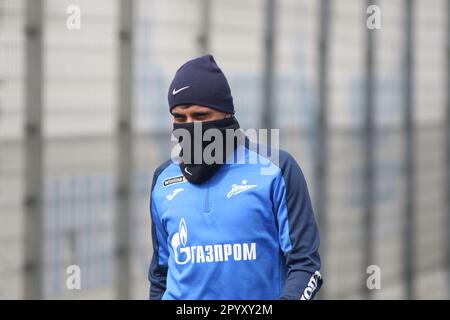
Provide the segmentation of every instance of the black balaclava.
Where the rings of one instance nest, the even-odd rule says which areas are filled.
[[[206,121],[196,124],[201,126],[201,132],[195,133],[195,122],[183,123],[173,123],[174,134],[181,146],[180,159],[180,168],[183,174],[189,182],[196,184],[203,183],[213,176],[220,168],[222,164],[226,162],[226,159],[229,153],[234,151],[242,141],[243,136],[238,122],[234,116],[218,120]],[[204,133],[210,129],[217,129],[216,133],[220,135],[223,143],[220,147],[221,155],[215,154],[215,150],[211,148],[213,157],[217,156],[212,163],[203,158],[204,150],[215,141],[213,137],[210,141],[203,141]],[[190,140],[185,142],[183,137],[177,129],[184,129],[189,134]],[[201,155],[200,162],[196,163],[194,155],[195,150],[201,151]],[[228,130],[233,131],[227,134]]]

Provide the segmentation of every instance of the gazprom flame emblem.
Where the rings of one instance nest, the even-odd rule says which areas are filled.
[[[184,219],[182,218],[180,222],[178,233],[175,233],[172,238],[171,245],[174,253],[174,257],[177,264],[179,264],[183,265],[189,262],[190,258],[190,252],[189,248],[185,248],[186,244],[188,235],[187,231],[187,227]],[[181,260],[180,261],[180,256],[183,256],[181,255],[185,255],[185,259]],[[181,245],[184,247],[179,248],[180,246]]]
[[[181,243],[184,246],[186,246],[187,236],[187,227],[184,219],[182,218],[180,222],[179,228],[179,232]]]

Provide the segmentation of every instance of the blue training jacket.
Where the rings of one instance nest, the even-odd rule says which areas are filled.
[[[232,155],[236,163],[226,163],[204,184],[192,184],[185,179],[178,164],[168,160],[155,170],[150,197],[150,208],[152,223],[153,255],[149,271],[150,299],[312,299],[322,285],[322,277],[319,271],[321,265],[319,253],[319,235],[304,175],[294,158],[287,151],[279,150],[279,161],[272,161],[247,146],[240,145]]]

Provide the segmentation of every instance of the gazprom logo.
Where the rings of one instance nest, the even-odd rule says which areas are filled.
[[[174,259],[177,264],[182,265],[189,263],[209,263],[216,262],[239,261],[243,261],[256,260],[256,243],[253,242],[249,243],[237,243],[231,244],[231,243],[208,245],[186,246],[188,238],[188,230],[185,220],[182,218],[179,225],[178,231],[172,236],[171,245],[174,255]]]

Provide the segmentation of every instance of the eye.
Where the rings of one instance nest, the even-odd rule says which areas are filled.
[[[193,117],[198,119],[202,119],[209,116],[209,113],[207,112],[197,112],[193,114]]]
[[[182,122],[186,120],[186,116],[181,114],[173,114],[173,117],[176,122]]]

